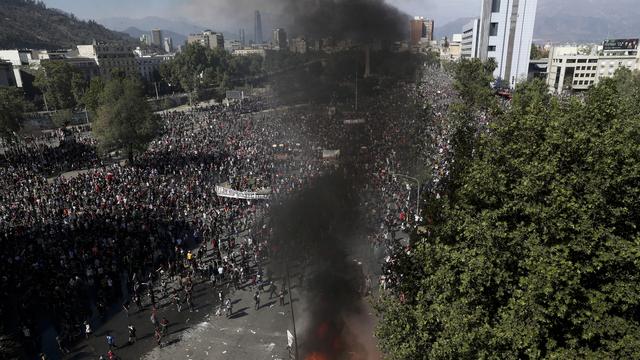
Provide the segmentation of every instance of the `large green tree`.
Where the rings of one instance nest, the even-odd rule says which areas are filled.
[[[134,153],[144,151],[149,142],[157,135],[161,128],[160,120],[152,111],[144,95],[144,87],[139,80],[127,78],[114,78],[105,85],[100,97],[100,104],[97,111],[97,117],[93,124],[92,129],[100,147],[105,150],[121,149],[127,153],[129,160],[133,161]]]
[[[23,118],[23,113],[26,109],[27,106],[22,93],[18,88],[0,87],[0,137],[5,138],[11,137],[20,129]]]
[[[439,200],[427,237],[416,239],[411,254],[402,256],[395,270],[403,275],[395,293],[402,294],[403,303],[395,296],[385,296],[377,308],[383,313],[378,332],[382,348],[390,359],[555,358],[590,359],[640,359],[640,235],[637,225],[640,214],[640,120],[636,98],[640,84],[637,76],[625,73],[612,80],[605,79],[582,99],[559,100],[548,95],[545,86],[539,82],[527,83],[517,88],[510,110],[496,118],[489,131],[481,137],[467,171],[458,173],[460,184],[452,194]]]
[[[86,84],[78,70],[68,63],[61,61],[43,61],[40,68],[37,72],[34,84],[41,90],[46,100],[46,102],[50,110],[59,109],[69,109],[75,107],[84,92]]]

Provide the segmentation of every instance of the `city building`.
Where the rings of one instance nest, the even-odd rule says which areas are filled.
[[[294,53],[298,53],[303,54],[307,52],[308,50],[308,44],[305,38],[303,37],[299,37],[291,39],[290,38],[289,45],[289,50]]]
[[[479,57],[478,50],[479,18],[475,18],[465,25],[464,25],[462,29],[461,52],[461,58],[467,59]]]
[[[23,74],[22,70],[29,67],[33,63],[38,60],[34,60],[33,55],[31,50],[21,49],[17,50],[0,50],[0,60],[6,61],[10,63],[12,67],[15,81],[17,87],[24,87]]]
[[[615,39],[611,40],[605,40],[602,45],[602,50],[601,55],[598,60],[598,79],[613,76],[618,69],[623,67],[632,70],[640,70],[640,65],[638,55],[638,47],[639,39]]]
[[[239,41],[242,47],[244,47],[246,45],[245,30],[244,28],[243,28],[239,30]]]
[[[148,34],[142,34],[139,39],[141,43],[148,45],[152,44],[151,43],[150,38]]]
[[[173,55],[169,54],[163,55],[154,54],[148,55],[136,56],[135,60],[138,67],[138,71],[141,77],[147,81],[151,83],[157,81],[160,75],[160,67],[163,62],[167,62],[173,58]]]
[[[8,61],[4,60],[0,60],[0,87],[4,86],[5,87],[13,87],[17,86],[12,63]]]
[[[560,93],[572,91],[583,91],[597,84],[603,79],[613,76],[619,68],[625,68],[632,70],[640,70],[640,55],[638,49],[639,39],[614,39],[605,41],[600,45],[573,45],[555,46],[550,48],[547,69],[546,83],[551,93]]]
[[[260,56],[264,58],[266,57],[266,50],[264,49],[237,49],[239,50],[234,50],[231,55],[238,56],[256,56],[254,55]]]
[[[214,32],[210,30],[206,30],[200,34],[189,34],[187,42],[190,44],[197,43],[205,47],[212,49],[224,49],[224,37],[222,33]]]
[[[273,49],[278,50],[286,50],[287,48],[287,35],[284,29],[278,28],[277,28],[273,30],[272,45]]]
[[[133,48],[128,44],[116,42],[112,43],[101,43],[95,42],[90,45],[78,45],[77,48],[79,57],[94,59],[99,68],[100,75],[108,80],[115,69],[121,70],[130,75],[139,73],[137,64]]]
[[[163,41],[162,30],[158,29],[154,29],[152,30],[151,31],[151,45],[158,46],[156,47],[160,48],[163,46]]]
[[[254,34],[254,43],[257,44],[262,44],[263,42],[263,38],[262,25],[261,16],[260,12],[256,10],[255,13]]]
[[[511,88],[515,87],[516,83],[527,78],[532,39],[537,6],[537,0],[483,0],[479,25],[479,58],[483,60],[492,59],[496,61],[497,67],[494,73],[494,77],[501,82],[508,84]]]
[[[429,42],[433,41],[434,24],[434,20],[425,19],[422,17],[416,17],[410,21],[410,42],[412,46],[416,46],[423,42]]]
[[[166,53],[172,53],[174,49],[173,48],[173,43],[172,38],[168,37],[169,38],[164,38],[163,48]]]
[[[462,34],[453,34],[452,39],[449,41],[446,37],[440,50],[441,59],[445,60],[454,61],[458,61],[461,57],[461,50]]]

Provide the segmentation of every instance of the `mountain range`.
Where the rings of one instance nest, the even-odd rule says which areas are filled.
[[[534,33],[534,42],[539,43],[556,42],[601,42],[608,38],[640,38],[640,8],[637,0],[617,0],[613,1],[593,0],[539,0]],[[460,33],[463,25],[472,18],[461,18],[441,26],[435,25],[435,38],[439,39],[445,36],[451,37],[451,34]]]
[[[94,21],[81,21],[74,16],[63,11],[46,7],[41,1],[27,0],[0,0],[0,49],[32,48],[41,49],[49,49],[72,48],[79,44],[90,44],[94,39],[98,41],[121,41],[134,42],[128,35],[110,30]]]

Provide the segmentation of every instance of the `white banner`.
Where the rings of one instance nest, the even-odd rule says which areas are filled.
[[[357,119],[347,119],[342,122],[346,125],[363,124],[365,123],[365,119],[361,118]]]
[[[270,195],[267,193],[248,192],[235,190],[221,186],[216,186],[215,190],[217,195],[221,197],[241,199],[256,200],[264,200],[269,199]]]
[[[336,158],[340,156],[340,150],[323,150],[322,153],[322,157],[323,159]]]

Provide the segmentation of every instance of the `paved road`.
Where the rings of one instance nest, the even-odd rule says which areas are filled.
[[[139,312],[133,304],[128,315],[118,305],[114,306],[107,321],[102,324],[93,322],[94,333],[92,337],[77,344],[64,359],[98,359],[102,355],[106,357],[107,350],[106,335],[110,334],[115,337],[118,347],[114,351],[120,359],[235,359],[241,360],[264,359],[288,359],[286,331],[291,321],[289,301],[287,296],[287,306],[280,306],[276,297],[269,301],[269,292],[265,290],[261,296],[262,303],[259,309],[255,311],[253,296],[256,289],[249,286],[236,290],[225,285],[215,288],[207,281],[202,280],[194,286],[193,295],[194,309],[192,313],[184,306],[180,313],[168,298],[159,298],[158,321],[165,317],[170,323],[167,337],[162,340],[163,346],[159,348],[154,337],[154,327],[150,320],[151,312],[150,303]],[[231,317],[215,315],[219,305],[218,292],[221,288],[232,301],[234,313]],[[128,333],[126,327],[131,323],[137,328],[137,341],[133,344],[127,344]],[[60,358],[53,354],[50,358],[55,359]]]

